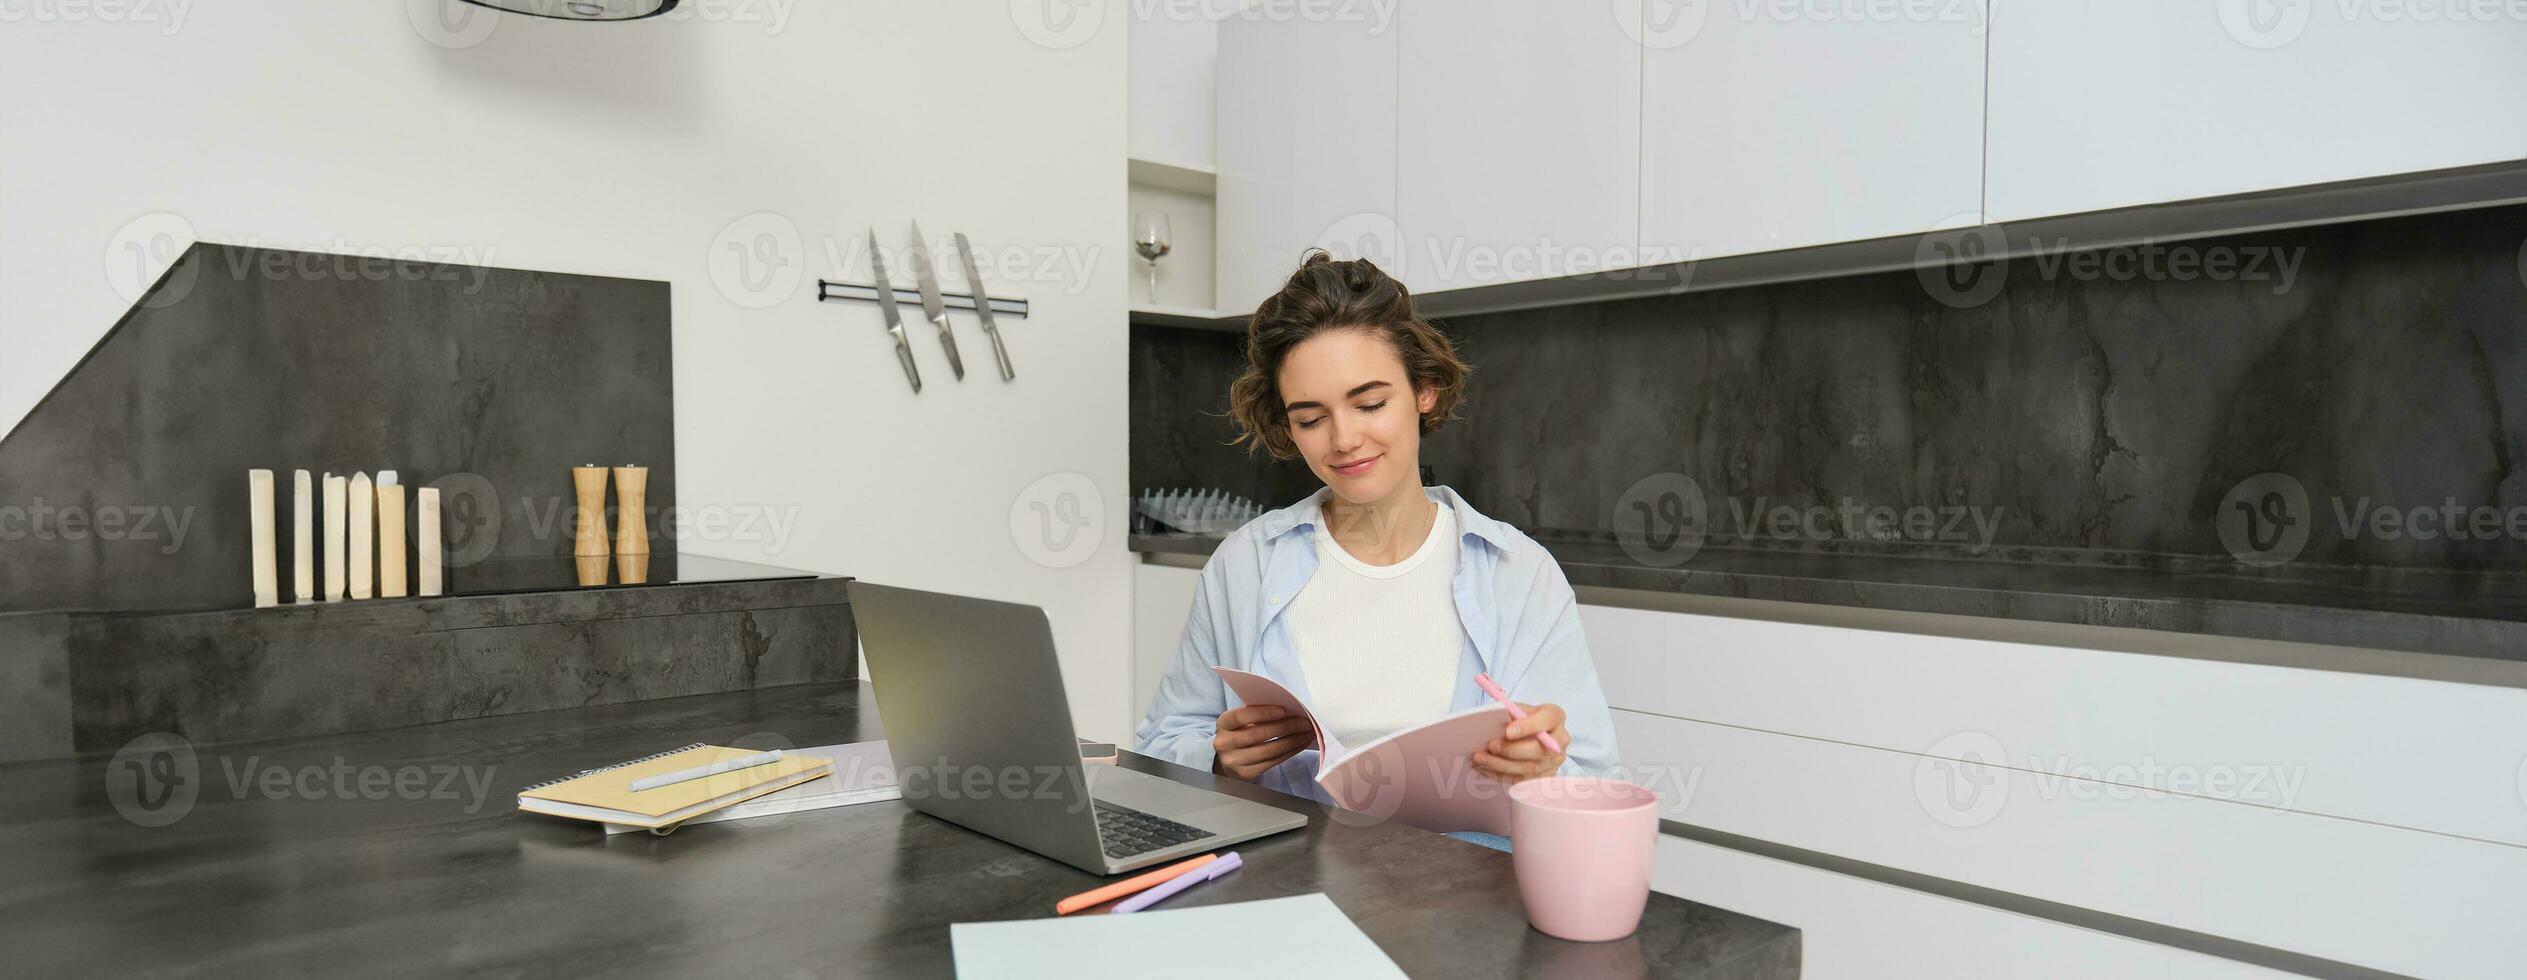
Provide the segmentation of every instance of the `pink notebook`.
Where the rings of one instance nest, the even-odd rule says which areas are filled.
[[[1245,705],[1276,705],[1307,719],[1314,733],[1311,744],[1322,752],[1316,783],[1343,809],[1390,819],[1435,832],[1472,831],[1508,835],[1510,814],[1507,786],[1474,769],[1470,758],[1512,722],[1506,709],[1497,705],[1480,706],[1396,732],[1359,746],[1344,746],[1318,719],[1316,714],[1288,688],[1260,674],[1221,667],[1212,668]]]

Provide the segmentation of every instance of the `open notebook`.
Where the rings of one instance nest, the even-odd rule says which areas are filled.
[[[832,769],[827,759],[790,754],[772,763],[635,792],[629,784],[643,777],[676,772],[757,754],[762,750],[695,745],[529,787],[519,793],[519,809],[549,815],[658,830],[673,827],[689,819],[824,776]]]
[[[1506,708],[1494,704],[1473,708],[1391,733],[1359,746],[1346,746],[1328,730],[1309,707],[1288,688],[1260,674],[1215,666],[1214,670],[1245,705],[1276,705],[1308,720],[1321,755],[1316,782],[1336,804],[1346,809],[1389,818],[1423,829],[1440,832],[1471,831],[1508,835],[1511,814],[1506,786],[1473,768],[1471,757],[1505,730],[1512,720]]]

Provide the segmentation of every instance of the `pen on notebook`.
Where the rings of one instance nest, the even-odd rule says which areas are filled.
[[[1217,860],[1217,854],[1206,854],[1119,882],[1107,885],[1066,898],[1057,903],[1057,915],[1065,915],[1158,885]]]
[[[1484,672],[1479,672],[1475,680],[1484,691],[1507,708],[1514,720],[1522,720],[1527,717],[1527,712],[1510,699],[1504,690]],[[1563,748],[1550,732],[1539,732],[1536,737],[1547,750],[1556,754],[1563,754]]]
[[[1236,852],[1232,852],[1205,867],[1181,875],[1119,904],[1108,914],[1121,914],[1137,912],[1201,882],[1216,878],[1242,866],[1242,856]]]
[[[780,749],[758,754],[634,780],[628,788],[633,793],[776,762],[784,756]]]

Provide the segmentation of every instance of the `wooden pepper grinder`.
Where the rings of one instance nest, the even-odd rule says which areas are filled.
[[[604,523],[604,510],[608,472],[607,467],[591,464],[573,468],[573,477],[577,506],[574,528],[577,581],[582,586],[607,585],[607,565],[609,550]]]
[[[614,468],[617,502],[615,553],[619,581],[624,584],[644,584],[647,578],[650,554],[650,545],[646,526],[645,501],[647,470],[644,466],[623,465]]]

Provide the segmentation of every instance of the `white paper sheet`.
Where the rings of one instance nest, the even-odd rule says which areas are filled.
[[[1125,915],[1090,915],[985,923],[958,923],[950,927],[955,971],[960,980],[1007,978],[1077,978],[1093,980],[1257,977],[1275,980],[1333,980],[1337,978],[1402,978],[1406,976],[1326,895],[1317,894],[1171,910],[1163,908]],[[1251,955],[1260,941],[1270,945],[1269,955]]]

